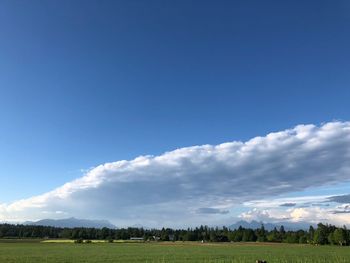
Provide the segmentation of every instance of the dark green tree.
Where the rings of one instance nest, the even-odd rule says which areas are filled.
[[[267,241],[266,232],[263,224],[262,223],[261,228],[257,229],[256,234],[258,243],[259,242],[265,242]]]

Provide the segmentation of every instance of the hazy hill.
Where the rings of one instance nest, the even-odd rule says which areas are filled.
[[[117,227],[109,222],[110,221],[104,220],[97,220],[79,219],[72,217],[73,218],[59,219],[45,219],[37,221],[30,221],[24,222],[24,224],[31,225],[39,225],[48,226],[73,228],[76,227],[99,228],[107,227],[108,228],[115,228]]]
[[[229,226],[230,229],[236,229],[240,227],[238,226],[242,226],[244,228],[248,228],[255,229],[260,228],[263,223],[265,229],[268,230],[272,230],[276,227],[278,229],[283,225],[286,231],[291,230],[293,231],[302,229],[303,230],[308,230],[310,225],[316,226],[315,225],[307,222],[282,222],[270,223],[266,223],[255,221],[254,220],[250,222],[242,220],[241,220]]]

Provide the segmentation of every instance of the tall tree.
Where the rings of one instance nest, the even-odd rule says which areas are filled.
[[[336,244],[342,245],[340,246],[346,245],[347,241],[347,234],[345,229],[341,228],[338,228],[333,232],[333,237],[335,245]]]

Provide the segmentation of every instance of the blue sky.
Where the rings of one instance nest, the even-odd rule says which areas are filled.
[[[43,194],[84,175],[84,171],[104,163],[133,159],[141,155],[158,155],[183,147],[239,141],[245,142],[252,138],[295,127],[300,124],[314,124],[318,127],[322,123],[337,120],[344,122],[350,119],[350,2],[344,1],[128,1],[0,1],[0,141],[1,185],[0,204]],[[310,191],[308,195],[328,189],[329,185],[325,183]],[[348,180],[343,179],[336,184],[343,185]]]

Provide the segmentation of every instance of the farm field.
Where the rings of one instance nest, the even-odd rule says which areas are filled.
[[[102,243],[82,244],[66,243],[62,242],[58,243],[34,242],[22,242],[13,240],[11,241],[0,241],[0,263],[24,263],[45,262],[49,263],[54,262],[62,263],[89,262],[189,262],[223,263],[225,262],[240,263],[244,263],[255,262],[256,259],[264,259],[268,262],[281,263],[331,263],[329,262],[341,263],[350,262],[350,247],[297,245],[277,244],[242,243],[236,244],[229,243],[225,244],[211,243],[202,244],[193,242],[184,243],[180,242],[176,243],[167,242],[151,243]]]

